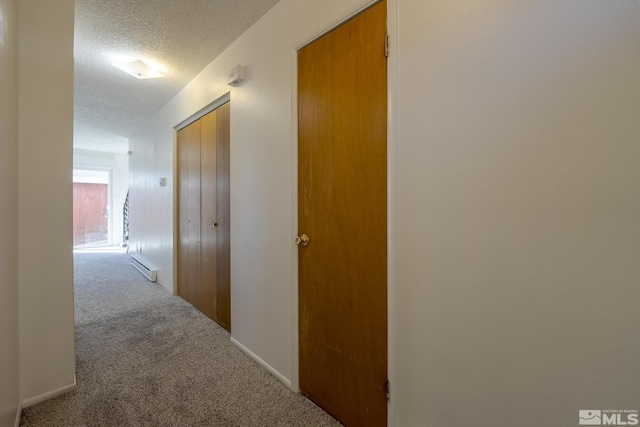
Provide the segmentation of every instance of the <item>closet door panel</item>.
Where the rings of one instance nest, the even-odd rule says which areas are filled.
[[[188,240],[189,240],[187,265],[188,273],[188,282],[189,302],[199,308],[201,299],[199,286],[200,280],[200,170],[200,132],[201,126],[198,121],[189,126],[194,126],[193,137],[189,139],[188,148],[188,179],[187,183],[188,187]]]
[[[178,131],[177,139],[178,169],[178,198],[179,202],[178,215],[178,294],[182,297],[196,306],[199,298],[198,294],[200,247],[200,200],[199,196],[200,178],[200,123],[196,122]]]
[[[216,110],[200,118],[201,126],[201,138],[200,165],[201,169],[200,182],[201,220],[200,224],[201,236],[201,274],[200,281],[201,311],[213,319],[217,319],[217,226],[218,226],[216,213],[217,209],[217,178],[216,174],[217,162],[216,137],[217,133]]]
[[[186,232],[188,215],[187,211],[188,201],[187,195],[188,193],[185,174],[188,164],[187,159],[186,138],[187,128],[177,131],[177,165],[178,169],[177,178],[177,183],[178,215],[177,222],[178,226],[177,259],[178,266],[177,283],[177,291],[178,295],[185,299],[188,299],[188,291],[187,282],[188,284],[187,270],[184,266],[187,260],[188,236]]]
[[[217,109],[217,198],[216,209],[217,225],[216,229],[217,261],[217,322],[230,331],[231,325],[230,302],[230,103],[226,103]]]

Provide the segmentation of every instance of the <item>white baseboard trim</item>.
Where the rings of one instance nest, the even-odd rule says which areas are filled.
[[[77,383],[74,377],[74,382],[71,384],[55,390],[50,391],[46,393],[33,397],[26,399],[22,402],[22,408],[26,408],[67,393],[73,391],[77,388]]]
[[[291,389],[292,385],[291,380],[287,378],[247,348],[231,336],[230,341],[251,358],[263,367],[289,388]]]
[[[18,404],[16,411],[16,414],[14,423],[14,427],[19,427],[21,419],[22,409],[23,409],[22,404]]]

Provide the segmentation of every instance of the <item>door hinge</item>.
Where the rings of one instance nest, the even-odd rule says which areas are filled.
[[[386,399],[388,403],[390,400],[390,384],[388,379],[385,379],[384,390],[385,388]]]
[[[385,37],[385,57],[389,58],[389,34],[386,34]]]

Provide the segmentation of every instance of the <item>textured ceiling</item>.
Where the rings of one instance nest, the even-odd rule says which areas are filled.
[[[125,153],[128,149],[127,138],[156,111],[171,99],[207,65],[248,28],[273,6],[277,0],[76,0],[75,35],[75,89],[74,148]],[[114,61],[140,59],[158,64],[165,78],[140,80],[128,75],[110,64]]]

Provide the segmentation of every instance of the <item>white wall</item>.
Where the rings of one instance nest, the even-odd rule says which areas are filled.
[[[292,86],[295,82],[294,58],[297,48],[367,3],[363,0],[336,0],[321,2],[309,0],[282,0],[236,41],[177,96],[157,113],[144,127],[138,137],[131,140],[131,248],[140,243],[144,256],[159,267],[158,281],[168,289],[173,290],[173,162],[174,126],[202,108],[231,90],[231,293],[232,336],[277,371],[287,382],[293,374],[292,295],[296,286],[292,273],[297,253],[292,242],[293,145]],[[246,81],[235,89],[226,84],[227,72],[238,64],[246,66]],[[169,178],[168,187],[160,188],[157,181],[161,177]]]
[[[20,321],[20,399],[28,404],[50,393],[73,385],[75,372],[72,248],[72,137],[73,115],[73,34],[74,0],[20,0],[19,5],[19,106],[18,130],[19,134],[18,161],[18,218],[19,317]]]
[[[78,149],[73,149],[73,168],[76,169],[109,171],[111,175],[110,199],[111,207],[111,213],[109,219],[111,223],[109,233],[109,244],[118,245],[122,245],[123,227],[123,206],[127,195],[129,175],[128,176],[129,164],[129,156],[125,153],[117,153]]]
[[[0,426],[4,427],[13,425],[19,401],[19,370],[18,291],[17,247],[18,243],[17,225],[18,215],[18,190],[17,149],[18,145],[16,120],[17,112],[17,0],[0,0],[0,94],[0,169],[0,379]]]
[[[637,0],[447,1],[399,0],[399,196],[398,383],[399,424],[403,426],[577,426],[579,409],[640,409],[640,106],[640,5]]]

